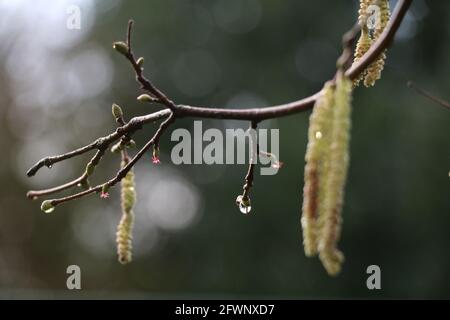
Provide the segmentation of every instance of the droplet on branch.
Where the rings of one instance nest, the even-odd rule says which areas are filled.
[[[236,199],[236,204],[238,207],[241,213],[245,214],[249,214],[252,208],[251,205],[251,201],[249,197],[247,196],[239,195]]]
[[[41,210],[45,213],[52,213],[55,209],[55,207],[50,200],[46,200],[42,202],[41,206]]]

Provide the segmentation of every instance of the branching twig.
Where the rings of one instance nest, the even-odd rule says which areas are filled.
[[[96,139],[96,140],[88,145],[70,152],[60,155],[43,158],[30,168],[27,173],[28,177],[34,176],[38,170],[45,166],[50,167],[57,163],[83,154],[96,149],[107,149],[109,145],[116,141],[124,135],[129,134],[143,127],[143,125],[154,122],[161,119],[166,118],[171,114],[170,110],[165,109],[154,113],[143,116],[133,118],[125,125],[116,129],[116,131],[107,136]]]
[[[133,21],[129,20],[126,38],[126,49],[122,53],[132,65],[136,78],[142,89],[151,95],[150,101],[164,104],[167,109],[131,119],[128,123],[118,121],[120,126],[110,135],[100,138],[88,145],[65,154],[43,158],[27,172],[27,176],[34,176],[38,170],[44,166],[50,167],[58,162],[78,156],[96,149],[98,151],[91,161],[98,161],[111,144],[120,139],[125,143],[135,131],[141,129],[144,125],[162,119],[166,119],[160,126],[150,141],[121,169],[117,172],[116,176],[105,183],[76,194],[62,198],[51,200],[51,204],[55,206],[61,203],[80,198],[89,194],[100,191],[105,187],[111,187],[118,183],[145,153],[149,148],[158,143],[163,132],[176,118],[185,117],[246,120],[252,122],[252,126],[265,119],[276,118],[298,113],[312,108],[320,92],[300,100],[281,105],[263,108],[237,109],[224,109],[199,107],[176,104],[157,88],[143,74],[142,65],[135,58],[132,48],[131,37]],[[351,80],[356,78],[371,64],[375,61],[391,42],[413,0],[399,0],[393,14],[390,22],[383,33],[364,56],[344,72]],[[343,38],[344,50],[338,61],[338,66],[345,70],[352,56],[351,45],[358,32],[356,25]],[[38,196],[54,193],[71,187],[88,179],[82,175],[81,177],[61,186],[46,190],[29,192],[29,197],[34,198]],[[250,164],[246,179],[247,189],[252,186],[254,165]],[[244,193],[248,193],[246,190],[244,186]],[[122,154],[124,158],[129,156]]]
[[[151,94],[156,98],[154,102],[160,102],[173,111],[177,109],[177,107],[174,102],[169,99],[168,97],[152,84],[152,82],[146,78],[143,74],[143,69],[137,62],[133,53],[132,49],[131,40],[131,36],[133,24],[133,20],[128,21],[127,36],[127,44],[128,50],[125,56],[131,64],[135,72],[136,76],[136,80],[141,84],[141,88]]]
[[[173,114],[171,114],[160,126],[154,135],[138,153],[122,168],[117,172],[116,176],[110,179],[110,180],[103,184],[98,185],[94,187],[79,193],[65,197],[57,199],[50,200],[50,202],[54,207],[62,203],[81,198],[87,195],[98,192],[102,191],[105,187],[109,188],[112,187],[122,180],[131,169],[148,150],[154,145],[155,141],[158,141],[163,133],[167,128],[174,120]]]
[[[347,32],[346,32],[342,38],[342,43],[343,51],[341,55],[337,61],[337,70],[341,69],[346,70],[350,67],[353,59],[353,45],[361,30],[359,23],[357,23]]]
[[[88,179],[89,176],[86,170],[81,176],[74,180],[65,184],[52,188],[43,190],[35,191],[29,191],[26,196],[31,199],[36,199],[42,196],[53,194],[70,188],[78,185],[82,186],[84,185],[89,186]],[[99,163],[106,150],[107,149],[99,149],[91,160],[88,164],[92,165],[94,168]]]

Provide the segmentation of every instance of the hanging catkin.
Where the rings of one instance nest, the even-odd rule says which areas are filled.
[[[364,80],[364,85],[367,87],[374,86],[376,81],[381,78],[381,73],[384,68],[386,58],[386,54],[387,50],[381,53],[377,60],[372,63],[367,69],[367,73]],[[381,16],[377,19],[373,33],[373,41],[377,40],[381,35],[388,23],[390,18],[389,0],[378,0],[377,4],[379,7],[379,14]]]
[[[349,146],[351,122],[351,102],[352,82],[341,73],[340,73],[336,81],[336,86],[334,98],[332,127],[331,142],[328,157],[328,163],[324,188],[323,206],[320,216],[320,230],[318,250],[319,250],[319,257],[327,272],[331,275],[336,275],[340,271],[344,256],[336,247],[340,237],[341,225],[342,220],[341,215],[344,197],[344,189],[346,180],[349,158]]]
[[[369,34],[369,31],[367,26],[368,12],[368,8],[370,4],[371,0],[361,0],[360,3],[358,22],[360,26],[361,30],[361,34],[356,47],[354,55],[354,62],[359,61],[362,57],[369,49],[372,43],[372,39]],[[354,80],[354,86],[358,86],[361,81],[364,80],[366,74],[366,70],[359,75],[359,77]]]
[[[381,35],[389,22],[390,16],[389,0],[360,0],[359,18],[358,19],[361,29],[361,35],[355,50],[354,63],[360,60],[365,53],[369,50],[371,46]],[[386,57],[386,49],[369,67],[361,73],[359,77],[354,80],[354,85],[357,86],[363,79],[365,87],[370,87],[374,85],[377,80],[381,78],[381,73],[384,68]],[[374,18],[373,28],[369,29],[368,24],[369,14],[376,15],[370,18]],[[375,10],[372,8],[378,8]]]
[[[372,44],[372,40],[370,37],[369,32],[366,26],[364,26],[361,30],[361,35],[358,41],[355,52],[354,61],[355,62],[359,61],[363,56],[369,49]],[[366,76],[368,70],[364,70],[354,81],[354,86],[358,86],[360,82],[364,80]]]
[[[339,273],[345,256],[336,248],[340,237],[341,221],[341,215],[349,157],[349,140],[351,121],[351,95],[353,84],[340,70],[335,85],[331,83],[326,84],[320,96],[317,100],[310,118],[310,124],[308,132],[308,140],[304,178],[303,202],[301,224],[302,224],[304,249],[307,256],[318,255],[327,272],[332,275]]]
[[[366,22],[368,18],[368,8],[372,1],[373,0],[360,0],[360,7],[358,13],[358,21],[361,27],[366,24]]]
[[[323,174],[326,170],[326,154],[331,136],[331,124],[332,108],[334,97],[334,91],[332,83],[326,83],[320,97],[317,101],[310,117],[310,121],[308,135],[308,143],[305,158],[306,162],[304,174],[304,180],[303,199],[301,223],[303,231],[303,238],[304,248],[306,256],[313,256],[317,254],[318,238],[318,216],[320,200],[320,190],[323,183]]]
[[[134,221],[134,215],[133,208],[136,201],[136,195],[134,178],[134,174],[131,169],[121,181],[121,200],[122,216],[118,226],[116,236],[118,259],[120,263],[125,264],[131,262],[132,258],[132,233]],[[122,166],[124,166],[123,162]]]

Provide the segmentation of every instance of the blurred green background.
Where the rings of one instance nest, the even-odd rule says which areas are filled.
[[[154,167],[148,154],[137,166],[138,198],[133,262],[125,267],[116,262],[115,229],[120,216],[117,189],[106,202],[94,196],[61,206],[51,215],[40,213],[40,202],[26,200],[25,191],[56,185],[80,175],[88,156],[55,165],[50,171],[46,167],[30,180],[25,174],[28,167],[45,155],[62,153],[85,144],[116,128],[109,111],[112,101],[122,105],[128,118],[150,112],[158,107],[137,103],[139,91],[128,63],[110,47],[113,41],[123,40],[128,19],[135,19],[134,44],[136,54],[145,56],[145,73],[177,103],[223,107],[260,107],[297,100],[318,90],[333,74],[342,34],[351,27],[357,16],[358,1],[189,0],[143,1],[16,1],[0,0],[0,147],[2,151],[0,171],[0,298],[186,298],[450,298],[450,263],[449,112],[405,87],[408,80],[450,101],[450,1],[415,0],[390,52],[382,80],[373,88],[355,90],[350,167],[345,206],[341,247],[347,257],[343,270],[337,278],[328,277],[317,259],[307,259],[303,252],[300,227],[301,192],[309,112],[262,123],[265,128],[280,128],[280,155],[285,167],[275,176],[257,176],[252,193],[253,212],[247,216],[240,214],[233,201],[242,188],[246,167],[241,165],[170,165],[170,131],[162,138],[162,166]],[[66,268],[73,263],[82,269],[82,291],[66,290]],[[381,267],[382,290],[368,291],[366,268],[373,263]],[[95,182],[100,182],[114,173],[120,160],[108,154]],[[70,4],[81,8],[81,30],[69,30],[66,26]],[[204,127],[228,128],[247,127],[247,122],[206,120]],[[137,145],[143,145],[156,129],[151,124],[136,136]],[[184,119],[175,125],[192,129],[192,119]]]

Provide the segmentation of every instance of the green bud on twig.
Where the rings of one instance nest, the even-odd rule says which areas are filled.
[[[92,163],[88,163],[88,165],[86,167],[86,172],[87,176],[91,176],[93,173],[95,169],[95,167]]]
[[[121,142],[119,142],[115,144],[111,147],[111,152],[114,153],[119,153],[123,150],[123,146],[122,146]]]
[[[154,100],[155,99],[150,96],[151,95],[145,94],[141,94],[141,95],[137,97],[137,100],[141,102],[153,102]]]
[[[122,42],[114,42],[113,44],[113,48],[120,53],[124,55],[126,55],[128,52],[128,45],[126,43]]]
[[[79,188],[80,187],[85,190],[88,190],[90,187],[89,181],[86,179],[85,179],[79,184]]]
[[[135,141],[131,139],[126,145],[127,148],[134,148],[136,147],[136,143]]]
[[[144,63],[144,58],[142,57],[140,57],[136,62],[139,67],[142,68]]]
[[[123,112],[120,106],[114,103],[113,105],[112,103],[112,113],[115,119],[123,117]]]
[[[108,193],[109,189],[110,189],[110,185],[107,183],[105,183],[102,187],[102,193]]]

